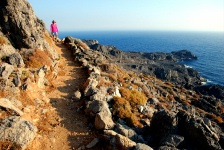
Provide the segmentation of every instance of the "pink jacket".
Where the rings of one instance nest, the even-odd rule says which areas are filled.
[[[53,24],[53,22],[50,27],[51,32],[58,32],[58,28],[56,23]]]

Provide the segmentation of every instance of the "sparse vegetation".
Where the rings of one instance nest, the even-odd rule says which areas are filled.
[[[123,97],[129,101],[132,106],[139,105],[145,105],[147,101],[147,100],[146,96],[142,93],[136,90],[131,90],[124,88],[120,88],[120,90],[122,97]]]
[[[18,94],[16,98],[20,101],[22,102],[23,106],[34,105],[34,101],[33,100],[26,91],[21,90],[19,94]]]
[[[5,37],[1,36],[0,37],[0,45],[3,45],[7,43],[7,41]]]
[[[0,149],[3,150],[19,150],[22,149],[18,147],[20,146],[15,145],[13,142],[6,140],[2,141],[0,141]]]
[[[54,45],[52,38],[50,37],[48,33],[45,33],[44,39],[49,43],[49,45],[53,47]]]
[[[123,98],[118,97],[114,97],[114,106],[113,104],[114,111],[113,113],[118,116],[118,117],[126,120],[130,125],[135,126],[142,127],[142,125],[139,121],[138,119],[140,119],[135,115],[137,114],[133,113],[133,107],[132,109],[131,105],[128,100],[127,100]]]
[[[29,57],[29,59],[25,61],[25,63],[27,66],[28,67],[34,68],[38,68],[44,65],[52,66],[51,65],[51,61],[52,63],[51,56],[49,56],[49,53],[44,50],[44,51],[37,49],[36,49],[34,53]]]
[[[223,119],[219,116],[214,115],[216,114],[207,113],[206,116],[210,119],[214,121],[219,124],[223,123]]]

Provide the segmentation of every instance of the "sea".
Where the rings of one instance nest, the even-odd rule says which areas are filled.
[[[198,58],[197,60],[186,60],[178,62],[183,63],[187,67],[191,67],[197,70],[202,77],[207,79],[206,84],[218,84],[224,86],[224,32],[199,32],[193,31],[189,32],[185,31],[68,31],[64,32],[60,32],[58,37],[62,39],[68,36],[75,38],[83,39],[88,40],[96,40],[100,43],[98,44],[114,46],[120,50],[130,52],[162,52],[169,53],[173,51],[184,50],[188,50],[194,53]]]

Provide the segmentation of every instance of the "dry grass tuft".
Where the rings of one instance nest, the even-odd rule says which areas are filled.
[[[49,56],[50,54],[46,51],[42,51],[38,49],[36,49],[34,53],[30,56],[28,60],[25,60],[25,65],[26,63],[27,67],[36,68],[38,68],[45,65],[51,66],[52,63],[51,56]]]
[[[123,97],[129,101],[132,106],[139,105],[145,105],[147,101],[147,100],[146,96],[142,93],[136,90],[131,90],[124,88],[120,88],[120,90],[122,97]]]
[[[6,140],[2,141],[0,141],[0,150],[20,150],[21,148],[13,143],[13,142]]]
[[[47,132],[52,131],[52,127],[54,127],[58,125],[59,125],[60,122],[58,120],[56,116],[55,112],[49,111],[47,112],[42,116],[40,121],[38,122],[40,122],[37,126],[37,127],[40,133],[41,132]]]
[[[112,83],[107,81],[102,77],[100,77],[99,84],[98,82],[97,88],[104,87],[108,87],[112,86]]]
[[[18,100],[22,102],[23,106],[34,105],[34,100],[30,97],[26,91],[21,90],[20,92],[16,97]]]
[[[223,123],[223,119],[219,116],[216,116],[214,119],[215,122],[219,124]]]
[[[223,119],[219,116],[217,116],[214,114],[207,113],[206,116],[210,119],[214,121],[219,124],[223,123]]]
[[[10,94],[2,91],[0,91],[0,92],[0,98],[3,98],[8,96]]]

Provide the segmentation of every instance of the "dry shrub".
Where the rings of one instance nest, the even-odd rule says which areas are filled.
[[[219,116],[216,116],[214,119],[215,122],[219,124],[223,123],[223,119]]]
[[[221,110],[220,111],[223,115],[224,111],[224,106],[220,106],[218,107],[219,109],[217,110]]]
[[[110,67],[110,64],[103,64],[99,65],[99,66],[101,70],[101,71],[105,72],[109,71]]]
[[[135,84],[131,84],[131,85],[134,89],[138,89],[139,86]]]
[[[59,70],[58,72],[58,76],[65,76],[66,75],[66,71],[64,70]]]
[[[25,61],[25,63],[27,66],[28,67],[34,68],[38,68],[45,65],[51,66],[52,63],[51,56],[48,55],[50,55],[47,51],[43,50],[45,51],[42,51],[38,49],[36,49],[34,53],[30,56],[28,60]]]
[[[103,87],[107,87],[112,86],[112,83],[107,81],[104,81],[106,80],[102,77],[100,77],[99,84],[98,82],[97,88]]]
[[[113,113],[119,116],[119,118],[125,119],[127,122],[129,124],[133,126],[142,127],[142,125],[139,121],[138,118],[135,113],[132,112],[132,109],[130,103],[126,99],[118,97],[114,97],[114,103],[113,107],[114,111]]]
[[[122,69],[117,66],[116,65],[117,72],[118,76],[117,74],[118,78],[118,81],[123,84],[124,82],[125,84],[126,80],[130,80],[130,77],[126,70]]]
[[[0,45],[3,45],[7,43],[7,41],[5,37],[1,36],[0,37]]]
[[[114,64],[110,63],[104,63],[99,66],[102,72],[104,72],[112,74],[116,73],[116,66]]]
[[[3,98],[8,96],[10,94],[2,91],[0,91],[0,92],[0,98]]]
[[[115,111],[116,115],[117,113],[119,117],[122,118],[130,118],[132,113],[131,110],[131,106],[130,104],[126,99],[118,97],[114,97],[114,103],[113,107]]]
[[[120,90],[122,97],[123,97],[129,101],[132,106],[139,105],[145,105],[147,101],[147,100],[146,96],[142,93],[136,90],[131,90],[124,88],[120,88]]]
[[[110,80],[115,81],[117,81],[117,77],[115,75],[111,74],[109,74],[109,76]]]
[[[11,116],[9,115],[11,114],[6,111],[1,111],[0,109],[0,119],[3,119],[9,116]]]
[[[204,115],[208,113],[204,110],[197,107],[196,108],[197,112],[198,112]]]
[[[206,116],[210,119],[214,121],[219,124],[223,123],[223,119],[219,116],[217,116],[214,114],[207,113]]]
[[[4,141],[0,141],[0,150],[20,150],[21,148],[12,142],[7,140],[2,140]]]
[[[34,105],[34,101],[33,100],[28,94],[26,91],[20,90],[19,96],[18,94],[16,98],[20,101],[22,102],[23,106]]]
[[[125,99],[129,99],[131,96],[131,90],[124,88],[120,88],[119,90],[123,98],[124,97]]]
[[[29,76],[31,72],[27,70],[23,70],[21,75],[21,79],[23,83]]]
[[[169,94],[167,97],[168,100],[171,101],[176,101],[174,97],[174,96]]]

